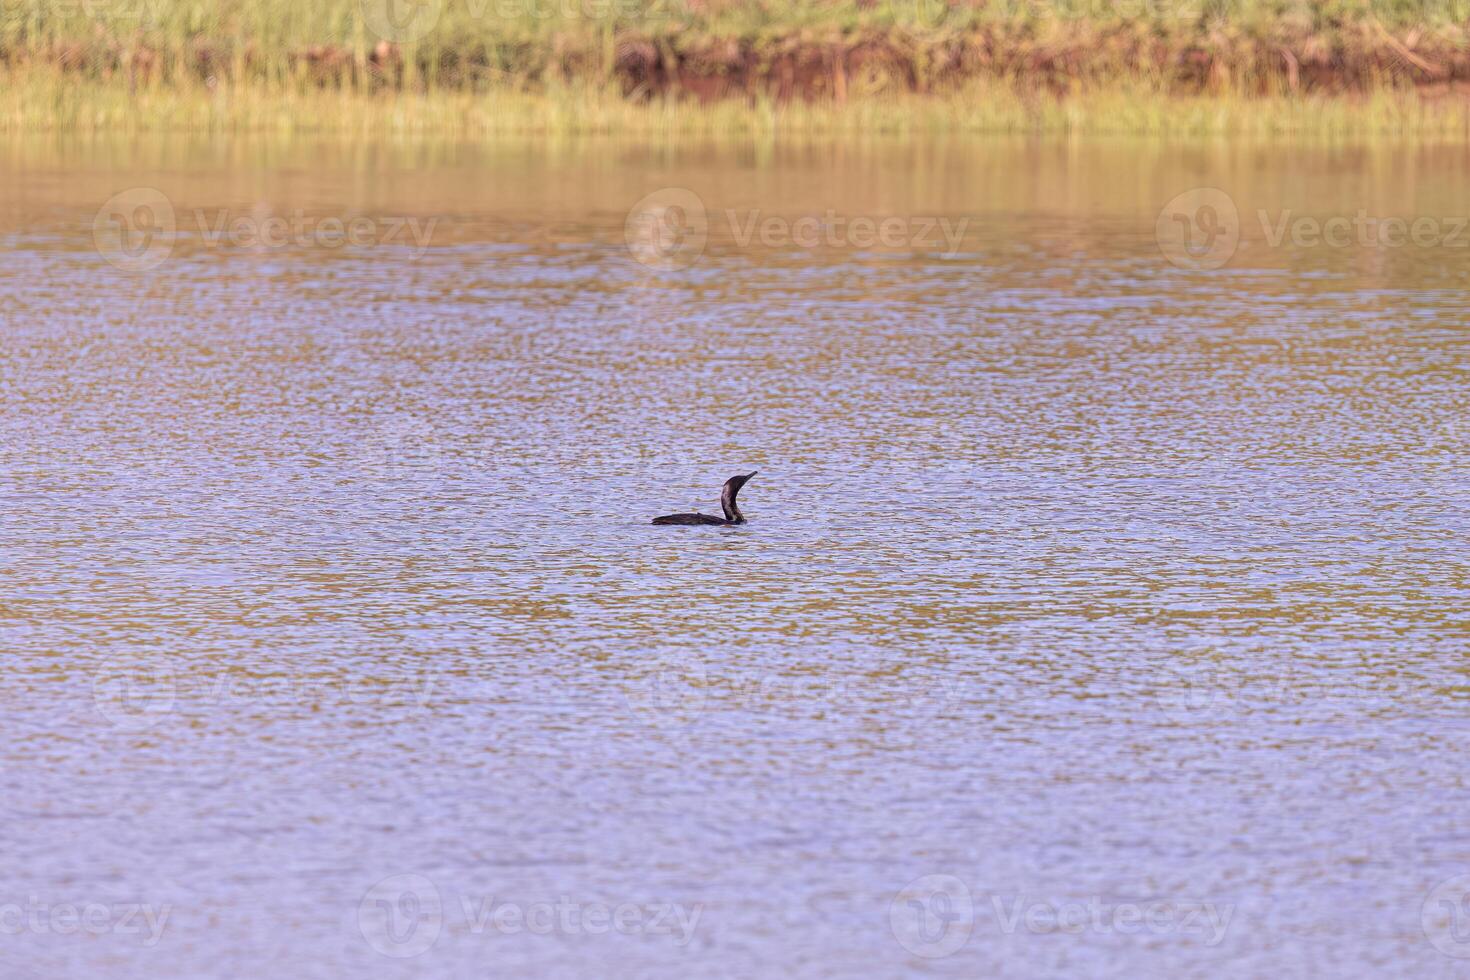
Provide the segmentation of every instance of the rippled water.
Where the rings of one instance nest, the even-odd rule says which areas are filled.
[[[0,971],[9,976],[631,976],[1463,975],[1470,962],[1467,616],[1467,255],[1448,234],[1470,207],[1458,151],[1012,143],[648,148],[595,143],[513,148],[19,143],[0,156],[3,507]],[[1267,227],[1358,214],[1439,221],[1436,244],[1270,242]],[[753,469],[742,528],[651,528],[655,514],[716,507],[723,479]],[[1216,188],[1238,212],[1238,248],[1192,203],[1180,252],[1167,202],[1191,188]],[[277,247],[232,234],[275,218],[306,228]],[[175,215],[150,238],[137,194],[161,194]],[[122,192],[140,227],[115,226],[103,203]],[[954,245],[920,232],[943,218],[964,231]],[[886,243],[852,224],[898,219]],[[358,245],[333,236],[361,217]]]

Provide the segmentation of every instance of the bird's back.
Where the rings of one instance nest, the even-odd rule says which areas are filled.
[[[726,525],[730,522],[722,518],[696,513],[682,513],[653,518],[651,523],[655,525]]]

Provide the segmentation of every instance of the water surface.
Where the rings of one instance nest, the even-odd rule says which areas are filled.
[[[0,874],[0,964],[6,976],[664,976],[1463,975],[1470,845],[1467,785],[1467,250],[1455,245],[1272,244],[1264,228],[1294,217],[1435,218],[1445,240],[1469,207],[1461,150],[1014,142],[650,147],[598,142],[509,147],[19,142],[0,156],[0,439],[4,870]],[[1219,269],[1204,231],[1181,263],[1158,241],[1160,209],[1194,187],[1218,188],[1238,211],[1242,243]],[[162,239],[112,239],[98,209],[117,193],[162,194],[175,214]],[[753,469],[742,528],[651,528],[652,515],[716,506],[722,480]],[[703,249],[688,244],[690,212],[648,211],[627,246],[629,209],[669,187],[703,207]],[[231,237],[275,218],[309,229],[278,247]],[[852,229],[898,218],[896,245]],[[955,246],[920,229],[943,218],[964,231]],[[357,245],[333,237],[360,217],[372,231]]]

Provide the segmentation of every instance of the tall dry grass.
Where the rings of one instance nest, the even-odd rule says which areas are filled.
[[[449,90],[374,93],[291,84],[169,84],[157,81],[130,89],[101,80],[82,81],[59,71],[32,69],[19,78],[0,77],[0,132],[142,133],[159,132],[318,134],[366,138],[479,140],[514,135],[620,134],[651,139],[694,137],[720,139],[804,135],[861,138],[974,133],[1105,135],[1354,141],[1385,138],[1470,144],[1470,104],[1459,100],[1427,101],[1412,93],[1385,90],[1361,97],[1175,95],[1135,82],[1054,99],[1004,83],[977,81],[941,96],[900,93],[838,103],[831,101],[724,100],[703,105],[674,97],[632,102],[611,88],[574,83],[536,92],[507,90],[490,94]]]
[[[305,129],[413,133],[441,129],[474,135],[514,131],[649,131],[772,132],[797,127],[825,131],[1065,131],[1159,133],[1460,133],[1470,78],[1470,0],[953,0],[843,0],[792,4],[766,0],[149,0],[0,0],[0,129]]]

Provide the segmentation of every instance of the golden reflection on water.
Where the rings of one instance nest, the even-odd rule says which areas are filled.
[[[218,949],[299,975],[454,975],[472,969],[645,972],[912,969],[928,959],[889,908],[912,882],[940,874],[970,890],[970,942],[934,964],[970,975],[1031,967],[1292,970],[1392,960],[1427,976],[1453,973],[1454,934],[1420,920],[1436,886],[1463,871],[1466,481],[1465,253],[1456,245],[1271,244],[1266,230],[1300,218],[1434,219],[1446,238],[1469,209],[1461,150],[1027,141],[647,147],[613,142],[504,146],[14,142],[5,147],[0,197],[4,494],[5,813],[30,850],[13,856],[6,895],[171,908],[159,941],[111,927],[90,947],[28,925],[0,955],[7,970],[211,973]],[[659,904],[702,911],[688,942],[559,926],[544,934],[478,928],[465,910],[484,899]],[[1008,930],[996,908],[1124,898],[1233,908],[1225,933]],[[178,222],[156,267],[129,273],[94,232],[99,207],[132,187],[164,195]],[[1209,187],[1230,198],[1241,240],[1218,269],[1202,211],[1174,263],[1159,215],[1182,192]],[[742,529],[649,528],[653,514],[716,506],[722,480],[753,468]],[[707,239],[691,252],[688,198],[650,210],[653,265],[635,263],[625,240],[634,203],[670,187],[695,196]],[[382,934],[378,897],[423,899],[422,878],[444,903],[434,918],[388,924],[436,942],[413,958]],[[205,232],[279,218],[311,228],[307,242],[239,244]],[[965,227],[958,247],[928,248],[903,238],[942,218]],[[325,245],[323,222],[363,218],[374,235],[362,245]],[[854,241],[853,220],[898,220],[899,245]],[[800,219],[847,228],[809,248],[793,238]],[[411,218],[434,230],[424,244],[385,236]]]

